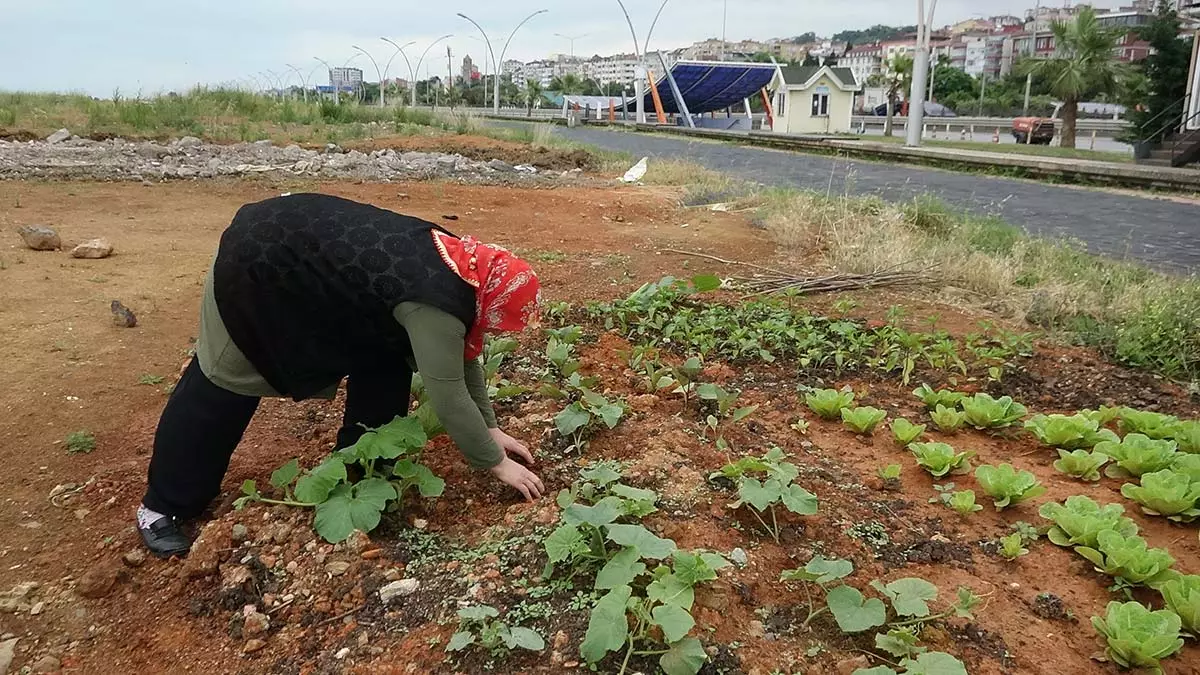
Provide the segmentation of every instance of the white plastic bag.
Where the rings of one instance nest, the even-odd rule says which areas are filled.
[[[647,172],[648,164],[648,157],[643,157],[622,176],[622,181],[626,183],[635,183],[641,180]]]

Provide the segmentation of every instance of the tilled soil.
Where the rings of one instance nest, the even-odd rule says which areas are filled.
[[[431,442],[426,462],[448,482],[445,496],[390,515],[374,534],[331,547],[315,537],[306,511],[258,505],[234,512],[229,505],[245,478],[264,483],[271,470],[295,456],[310,467],[328,450],[340,421],[341,403],[265,401],[240,447],[196,550],[186,561],[140,560],[132,525],[157,416],[194,335],[199,286],[220,232],[240,204],[287,191],[315,188],[440,221],[452,214],[451,229],[511,246],[535,261],[550,301],[613,298],[663,275],[725,270],[658,252],[667,246],[753,260],[778,258],[760,233],[732,215],[677,210],[669,193],[605,185],[533,190],[434,183],[355,185],[258,181],[169,184],[0,183],[0,230],[35,223],[57,227],[65,242],[105,235],[117,245],[117,256],[94,262],[18,249],[15,234],[0,253],[0,359],[9,385],[0,396],[0,459],[9,469],[0,515],[0,591],[36,581],[18,611],[0,615],[0,632],[18,636],[16,666],[59,663],[67,672],[202,672],[291,673],[558,672],[579,668],[578,646],[587,624],[587,581],[544,581],[540,539],[559,518],[553,499],[526,506],[485,476],[471,472],[445,437]],[[865,439],[807,413],[795,391],[815,379],[786,364],[735,368],[710,362],[702,378],[741,392],[740,405],[760,405],[745,423],[723,429],[736,453],[760,453],[777,444],[802,468],[799,482],[821,499],[818,516],[786,518],[778,545],[743,511],[728,508],[734,493],[706,477],[730,459],[703,436],[703,412],[675,396],[648,393],[626,364],[627,341],[590,325],[579,349],[586,374],[598,376],[607,394],[625,396],[633,412],[615,430],[598,433],[583,457],[562,455],[551,420],[561,405],[533,394],[499,405],[501,426],[537,449],[540,473],[551,491],[567,487],[587,460],[621,459],[628,483],[660,492],[660,509],[645,524],[682,547],[745,553],[747,559],[698,592],[694,615],[714,673],[839,672],[870,664],[871,634],[844,636],[826,614],[801,630],[807,611],[804,589],[778,582],[780,571],[803,565],[815,552],[854,560],[853,585],[917,575],[938,585],[942,610],[960,584],[987,598],[973,620],[953,619],[926,628],[923,642],[964,659],[971,673],[1116,673],[1116,667],[1090,660],[1099,646],[1087,618],[1104,610],[1108,581],[1076,555],[1041,541],[1014,563],[997,556],[991,543],[1020,520],[1039,525],[1037,504],[1077,493],[1124,504],[1152,545],[1169,547],[1183,572],[1200,573],[1196,529],[1141,515],[1121,498],[1117,482],[1075,483],[1052,470],[1053,453],[1024,435],[971,432],[929,436],[978,453],[977,464],[1007,461],[1036,473],[1050,490],[1035,502],[996,513],[968,475],[950,479],[978,491],[986,509],[965,519],[929,501],[935,482],[892,442],[886,428]],[[1040,412],[1068,411],[1087,401],[1127,402],[1132,394],[1164,411],[1195,417],[1197,406],[1172,384],[1105,365],[1088,351],[1043,345],[996,386]],[[489,603],[545,635],[546,652],[494,659],[483,651],[449,659],[444,650],[461,603]],[[825,382],[853,386],[864,402],[917,422],[929,421],[909,384],[867,376]],[[528,333],[503,373],[517,383],[533,385],[543,368],[544,337]],[[90,455],[67,455],[61,443],[68,431],[93,431],[99,443]],[[140,315],[137,329],[113,328],[107,304],[117,297]],[[377,591],[400,578],[419,581],[417,592],[384,605]],[[1195,673],[1200,653],[1194,645],[1165,663],[1167,673]],[[905,466],[898,486],[886,490],[874,473],[889,462]],[[971,326],[975,317],[942,308],[949,325]],[[801,416],[812,421],[806,436],[788,427]],[[918,377],[939,384],[944,375],[918,371]],[[654,662],[633,660],[630,667],[651,672]],[[144,374],[165,378],[159,384],[138,384]]]

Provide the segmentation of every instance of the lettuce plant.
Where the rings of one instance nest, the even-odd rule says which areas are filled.
[[[988,465],[980,466],[975,472],[975,477],[987,494],[992,497],[997,511],[1044,494],[1046,489],[1031,472],[1024,470],[1017,471],[1011,464],[1003,463],[997,467]]]
[[[1200,482],[1193,482],[1188,475],[1168,470],[1142,474],[1140,486],[1128,483],[1122,486],[1121,491],[1122,495],[1142,505],[1143,511],[1151,515],[1167,516],[1172,520],[1182,522],[1190,522],[1200,516]]]
[[[1000,554],[1007,560],[1012,561],[1029,553],[1029,550],[1023,546],[1024,542],[1022,535],[1018,532],[1003,537],[999,540],[1000,546]]]
[[[1102,507],[1087,496],[1076,495],[1067,498],[1064,503],[1050,502],[1043,504],[1039,510],[1040,516],[1055,523],[1047,533],[1047,537],[1055,544],[1061,546],[1084,546],[1094,548],[1099,547],[1098,536],[1101,531],[1111,530],[1126,536],[1136,535],[1139,530],[1135,522],[1124,516],[1124,507],[1119,504],[1107,504]]]
[[[1175,473],[1185,475],[1193,482],[1200,483],[1200,455],[1194,454],[1178,453],[1173,462],[1171,468]]]
[[[1119,437],[1112,431],[1101,427],[1100,422],[1081,414],[1070,416],[1053,414],[1051,415],[1036,415],[1025,423],[1025,428],[1029,430],[1044,444],[1056,448],[1071,450],[1094,447],[1100,441],[1119,441]]]
[[[972,451],[958,452],[950,445],[943,443],[912,443],[909,448],[916,458],[919,465],[935,477],[940,478],[952,473],[960,474],[969,472],[971,467],[969,460],[976,454]]]
[[[1122,602],[1113,601],[1108,604],[1105,617],[1092,617],[1092,623],[1097,632],[1107,640],[1106,654],[1113,661],[1126,668],[1150,668],[1160,672],[1160,660],[1176,653],[1182,648],[1184,641],[1180,636],[1181,621],[1179,615],[1167,610],[1152,611],[1138,602]]]
[[[842,410],[852,405],[854,398],[853,392],[830,389],[815,389],[805,395],[805,401],[810,409],[824,419],[830,420],[839,419]]]
[[[1058,452],[1060,459],[1054,462],[1053,466],[1057,470],[1068,475],[1087,481],[1099,481],[1101,477],[1099,469],[1112,458],[1098,451],[1090,451],[1083,449],[1079,449],[1069,452],[1060,448]]]
[[[932,420],[939,430],[948,433],[956,432],[962,426],[965,421],[966,417],[965,413],[954,408],[950,408],[939,404],[931,415]]]
[[[903,418],[898,418],[893,421],[891,427],[895,439],[901,446],[906,446],[920,438],[926,429],[926,425],[920,425],[914,424]]]
[[[1200,454],[1200,420],[1191,420],[1178,423],[1173,439],[1177,442],[1179,450],[1183,452]]]
[[[933,485],[934,489],[939,493],[929,500],[930,503],[940,503],[952,509],[960,515],[967,516],[984,508],[977,504],[974,491],[968,490],[954,491],[955,483],[948,483],[944,485]]]
[[[967,395],[957,392],[943,389],[935,391],[927,384],[922,384],[921,387],[913,391],[914,396],[919,397],[929,410],[934,410],[939,406],[955,408]]]
[[[1163,598],[1166,608],[1172,611],[1180,617],[1183,629],[1195,636],[1200,636],[1200,575],[1182,575],[1156,586]]]
[[[1124,432],[1141,434],[1156,440],[1173,438],[1178,431],[1180,421],[1177,417],[1149,411],[1141,411],[1128,407],[1120,408],[1118,420],[1120,429]]]
[[[887,416],[887,412],[873,407],[865,406],[851,409],[846,407],[841,410],[841,415],[844,425],[849,429],[859,434],[870,435],[874,430]]]
[[[979,393],[972,397],[963,399],[961,403],[967,423],[979,429],[986,429],[1007,427],[1020,420],[1027,412],[1026,408],[1007,395],[997,399],[985,393]]]
[[[1078,414],[1095,421],[1102,427],[1110,423],[1119,419],[1121,408],[1105,406],[1095,409],[1088,409],[1080,410]]]
[[[1176,443],[1170,440],[1154,440],[1140,433],[1130,433],[1120,443],[1109,441],[1098,443],[1095,449],[1111,457],[1115,462],[1106,468],[1106,475],[1114,478],[1135,477],[1169,468],[1176,458]]]
[[[1078,546],[1075,550],[1095,565],[1097,570],[1132,585],[1136,585],[1160,580],[1168,574],[1175,560],[1165,549],[1149,548],[1145,540],[1136,535],[1126,536],[1112,530],[1102,530],[1097,536],[1098,548]]]

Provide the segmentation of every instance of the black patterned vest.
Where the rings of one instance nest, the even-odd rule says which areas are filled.
[[[213,273],[215,298],[220,315],[234,343],[275,390],[300,401],[338,382],[352,371],[412,358],[408,335],[392,316],[396,305],[410,300],[433,306],[460,319],[469,330],[475,314],[475,291],[443,262],[430,234],[438,225],[365,204],[327,195],[297,194],[242,206],[221,238]]]

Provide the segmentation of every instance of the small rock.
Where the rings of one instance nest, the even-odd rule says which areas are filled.
[[[363,551],[360,555],[361,558],[365,560],[371,560],[380,558],[383,554],[383,550],[379,548],[371,549],[372,550]]]
[[[59,659],[51,655],[46,655],[36,661],[30,666],[33,673],[41,674],[48,673],[58,673],[61,669],[61,663]]]
[[[136,315],[128,308],[123,305],[119,300],[113,300],[110,306],[113,323],[118,327],[131,328],[136,327],[137,323]]]
[[[270,629],[270,622],[269,618],[266,614],[256,611],[251,611],[246,613],[243,625],[243,635],[249,637],[259,636],[264,634]]]
[[[73,258],[90,259],[100,259],[108,257],[113,253],[114,248],[111,242],[104,238],[96,238],[81,243],[72,249],[71,254]]]
[[[123,562],[127,565],[136,568],[141,566],[145,561],[147,556],[145,551],[140,548],[134,548],[123,555]]]
[[[357,554],[372,547],[369,536],[360,530],[355,530],[349,538],[344,543],[345,548],[349,553]]]
[[[751,637],[762,638],[765,636],[765,627],[762,621],[753,620],[748,623],[748,633]]]
[[[428,521],[424,519],[419,518],[415,518],[412,522],[413,528],[419,530],[425,530],[428,526]]]
[[[379,589],[379,593],[381,600],[386,604],[396,597],[403,597],[411,595],[419,589],[420,585],[420,581],[414,578],[409,578],[389,583]]]
[[[18,228],[17,232],[22,238],[26,246],[33,250],[45,251],[46,250],[58,250],[62,248],[61,240],[59,236],[53,229],[43,226],[23,226]]]
[[[442,215],[442,219],[450,221],[455,221],[459,220],[459,216],[452,214],[447,214]]]
[[[82,597],[96,599],[107,596],[113,589],[117,582],[118,571],[114,566],[106,564],[100,564],[88,570],[78,582],[77,590]]]
[[[384,573],[384,577],[386,581],[393,582],[401,580],[403,578],[401,570],[397,568],[390,568]]]
[[[836,670],[839,675],[850,675],[858,670],[864,670],[870,668],[870,661],[864,654],[858,656],[841,660],[836,665]]]
[[[90,509],[80,508],[81,509],[76,509],[73,513],[77,520],[83,521],[90,513]]]
[[[46,137],[45,140],[48,144],[58,144],[71,138],[71,132],[64,128],[60,128],[60,129]]]
[[[0,643],[0,675],[6,675],[15,657],[15,648],[20,638],[10,638]]]
[[[195,147],[203,144],[202,140],[193,136],[184,136],[176,141],[175,144],[179,147]]]
[[[35,603],[30,610],[30,614],[34,616],[41,614],[44,608],[45,602],[40,601]]]
[[[499,159],[493,159],[487,163],[487,167],[500,172],[509,172],[514,171],[513,166]]]
[[[212,521],[201,530],[200,534],[194,542],[183,566],[183,573],[190,578],[207,576],[217,572],[222,553],[232,549],[231,532],[231,527],[221,521]]]
[[[346,658],[349,654],[351,650],[347,647],[343,647],[335,653],[335,659],[341,660]]]
[[[748,563],[748,556],[745,550],[739,547],[732,550],[730,556],[731,561],[740,567],[745,567]]]
[[[240,590],[248,590],[252,582],[253,576],[250,570],[247,566],[239,564],[225,564],[220,567],[221,581],[221,590],[224,592],[232,592]]]
[[[247,539],[249,535],[248,528],[244,525],[240,523],[232,525],[231,532],[231,539],[235,542],[241,542]]]
[[[326,571],[332,576],[340,576],[346,573],[350,567],[350,563],[343,561],[332,561],[326,565]]]
[[[242,651],[246,654],[257,652],[266,646],[266,642],[262,639],[255,638],[247,640],[244,645]]]

